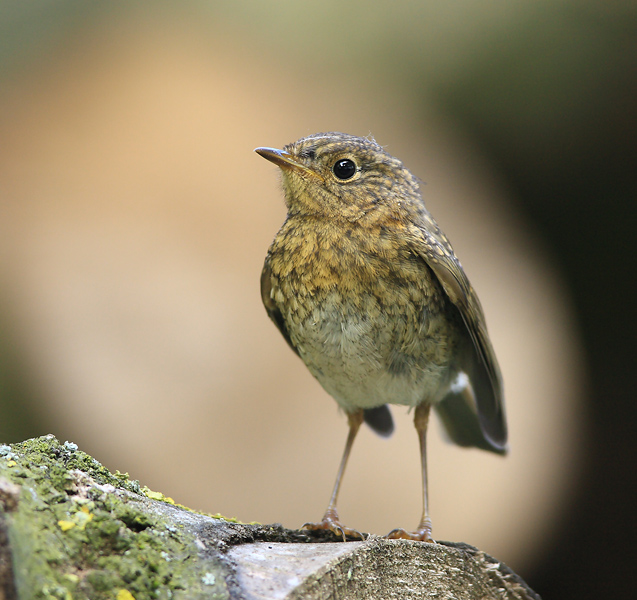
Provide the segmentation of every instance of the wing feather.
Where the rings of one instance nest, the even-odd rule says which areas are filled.
[[[299,355],[297,348],[293,344],[283,318],[281,311],[279,310],[271,296],[272,285],[271,270],[268,254],[265,261],[261,276],[260,284],[262,301],[268,315],[277,327],[288,344],[295,353]]]
[[[496,451],[504,451],[507,445],[507,433],[501,375],[495,353],[489,338],[482,306],[448,240],[430,216],[427,213],[421,226],[412,224],[410,234],[413,248],[422,258],[433,272],[451,303],[458,310],[471,344],[471,351],[462,366],[469,377],[474,394],[480,427],[488,442],[492,444]]]

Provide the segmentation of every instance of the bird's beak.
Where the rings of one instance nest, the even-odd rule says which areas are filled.
[[[303,175],[309,175],[315,177],[319,177],[316,172],[301,164],[294,159],[292,155],[285,151],[273,148],[263,147],[255,148],[256,153],[285,170],[293,170]]]

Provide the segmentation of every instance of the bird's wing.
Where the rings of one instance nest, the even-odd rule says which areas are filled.
[[[507,443],[507,432],[504,408],[504,401],[501,377],[496,357],[487,332],[485,319],[481,305],[448,240],[430,215],[425,213],[421,224],[410,224],[410,237],[414,251],[421,256],[437,278],[450,302],[457,308],[471,342],[472,352],[463,367],[469,377],[474,394],[481,429],[488,441],[499,451],[506,449]]]
[[[261,290],[261,295],[264,306],[268,315],[277,327],[286,341],[295,353],[299,356],[299,352],[292,342],[281,312],[276,305],[271,296],[272,285],[271,274],[271,269],[268,255],[265,261],[261,276],[260,284]]]

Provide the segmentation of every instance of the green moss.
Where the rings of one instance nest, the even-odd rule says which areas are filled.
[[[0,476],[21,487],[18,509],[5,515],[8,524],[16,582],[20,598],[71,599],[89,598],[93,600],[162,598],[228,597],[223,575],[214,578],[215,586],[206,585],[206,576],[212,565],[200,563],[194,536],[183,527],[177,526],[161,511],[153,509],[154,501],[138,495],[142,490],[138,482],[121,473],[112,474],[97,461],[70,443],[62,444],[51,435],[10,446],[0,446]]]
[[[94,458],[79,449],[76,444],[69,442],[62,444],[52,435],[48,435],[9,446],[12,452],[20,456],[31,469],[40,469],[48,472],[48,479],[51,485],[59,492],[63,494],[68,491],[73,479],[69,472],[75,470],[79,470],[87,474],[98,483],[124,489],[134,493],[141,493],[141,486],[137,480],[132,480],[127,474],[123,474],[118,471],[113,474]]]

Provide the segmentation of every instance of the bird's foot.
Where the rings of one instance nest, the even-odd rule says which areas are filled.
[[[321,522],[313,523],[305,523],[302,527],[302,529],[307,529],[312,531],[329,530],[337,536],[342,538],[344,542],[347,541],[347,537],[356,538],[362,540],[366,539],[364,535],[357,530],[343,526],[339,521],[339,517],[335,510],[328,508]]]
[[[417,530],[411,532],[401,528],[394,529],[385,536],[386,539],[403,539],[436,543],[435,540],[431,537],[432,527],[431,523],[428,518],[427,520],[420,523]]]

